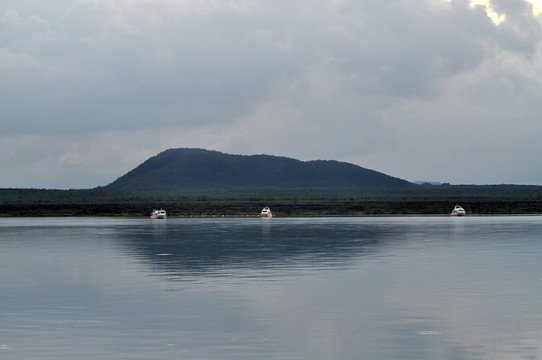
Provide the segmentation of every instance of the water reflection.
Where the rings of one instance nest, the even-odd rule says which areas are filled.
[[[146,219],[33,219],[0,221],[0,359],[26,359],[120,358],[133,359],[346,359],[456,359],[461,360],[538,358],[541,352],[542,324],[542,263],[541,218],[414,218],[378,218],[274,219],[264,222],[259,219],[187,219],[171,218],[163,222]]]
[[[250,276],[258,276],[254,271],[262,273],[266,268],[281,269],[312,266],[319,268],[345,266],[363,256],[377,256],[392,241],[408,233],[407,226],[388,227],[376,222],[357,223],[336,221],[296,220],[281,221],[277,219],[268,220],[252,219],[169,219],[165,221],[134,227],[129,231],[119,230],[114,236],[128,254],[151,265],[157,273],[177,278],[201,275],[223,275],[229,271],[248,271]]]

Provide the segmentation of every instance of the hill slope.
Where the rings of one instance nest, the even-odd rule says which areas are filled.
[[[231,155],[209,150],[180,148],[167,150],[147,160],[137,167],[105,187],[110,189],[133,190],[211,189],[243,187],[321,188],[336,188],[340,187],[357,188],[393,188],[415,186],[409,182],[345,162],[317,160],[306,162],[289,158],[266,155]]]

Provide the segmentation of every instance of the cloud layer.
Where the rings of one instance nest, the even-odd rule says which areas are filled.
[[[489,5],[504,20],[497,25],[488,14],[487,7],[457,0],[443,1],[290,1],[54,0],[43,6],[27,0],[5,0],[0,6],[0,167],[0,187],[40,187],[73,188],[105,185],[156,153],[171,147],[198,147],[243,154],[264,153],[304,159],[334,159],[347,161],[409,180],[432,180],[459,183],[517,183],[542,184],[542,171],[540,167],[542,96],[541,19],[526,1],[495,0]]]

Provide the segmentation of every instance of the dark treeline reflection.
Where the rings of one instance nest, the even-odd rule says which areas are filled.
[[[173,277],[208,275],[222,276],[233,270],[260,271],[270,268],[321,267],[344,266],[362,256],[376,256],[384,245],[403,235],[406,230],[405,226],[385,227],[377,222],[319,222],[316,218],[310,221],[249,219],[169,219],[165,221],[157,221],[119,231],[116,235],[121,242],[125,252],[151,265],[157,273]]]

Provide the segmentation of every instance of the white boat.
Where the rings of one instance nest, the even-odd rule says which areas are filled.
[[[451,214],[453,216],[465,216],[466,214],[465,210],[460,206],[458,205],[456,205]]]
[[[150,217],[152,219],[166,219],[167,217],[166,211],[162,209],[158,210],[153,210]]]
[[[267,207],[267,206],[263,208],[260,215],[263,218],[268,218],[272,217],[272,213],[269,207]]]

